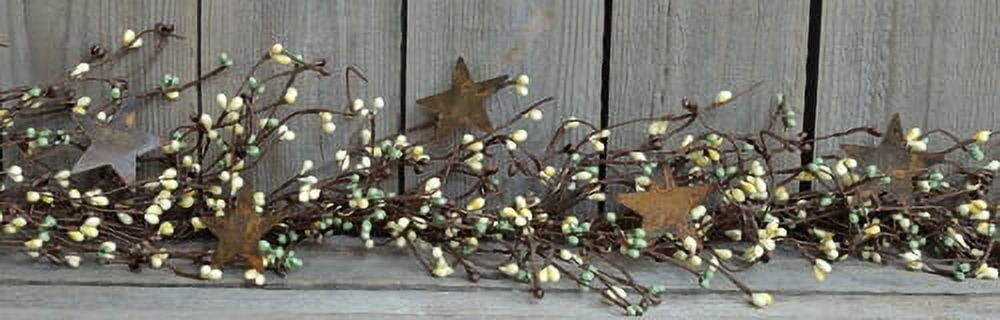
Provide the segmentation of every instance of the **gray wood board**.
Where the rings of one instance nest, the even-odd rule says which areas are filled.
[[[148,318],[167,319],[218,318],[261,319],[329,319],[334,318],[357,319],[412,319],[416,318],[507,319],[605,319],[622,315],[618,311],[594,299],[581,299],[580,294],[565,292],[547,294],[543,300],[537,300],[524,293],[504,291],[474,291],[468,292],[405,290],[393,291],[365,290],[280,290],[68,286],[0,286],[0,310],[6,319],[125,319]],[[959,319],[986,319],[1000,311],[995,295],[964,296],[944,295],[786,295],[777,297],[775,304],[765,309],[752,309],[738,294],[668,294],[662,304],[653,308],[645,316],[649,318],[773,319],[796,318],[819,319],[919,319],[936,318]],[[844,310],[849,305],[852,311]]]
[[[900,112],[905,130],[911,127],[922,127],[924,132],[936,128],[951,130],[960,137],[967,138],[980,129],[998,129],[997,122],[1000,118],[997,107],[1000,96],[997,86],[1000,81],[1000,55],[997,44],[1000,33],[1000,2],[988,0],[964,0],[956,1],[823,1],[819,68],[816,131],[819,136],[862,125],[869,125],[883,130],[891,114]],[[835,145],[843,142],[860,143],[874,143],[877,139],[861,135],[820,144],[819,150],[824,153],[839,152]],[[931,139],[930,150],[939,150],[946,139]]]
[[[197,23],[197,2],[192,0],[174,1],[123,1],[103,0],[99,1],[3,1],[0,5],[0,32],[10,36],[10,47],[0,49],[0,75],[0,86],[39,84],[63,76],[88,56],[92,45],[100,44],[110,52],[120,46],[120,37],[127,28],[137,32],[152,27],[158,22],[175,24],[177,33],[187,38],[172,39],[163,52],[144,71],[138,68],[154,54],[152,47],[157,43],[152,35],[144,37],[145,46],[140,53],[129,56],[116,69],[96,68],[90,73],[104,76],[129,74],[128,79],[133,92],[150,90],[158,87],[164,74],[172,74],[186,81],[194,80],[197,61],[195,57],[198,36]],[[177,126],[187,122],[189,117],[198,111],[195,90],[188,90],[179,99],[172,102],[157,96],[138,108],[138,125],[148,131],[164,135]],[[67,153],[52,156],[51,162],[56,170],[71,168],[78,153]],[[94,98],[93,107],[106,102],[107,91],[89,87],[80,93]],[[44,119],[45,126],[56,126],[62,129],[71,124],[63,116]],[[148,168],[139,172],[139,178],[154,176],[163,168]],[[16,163],[16,157],[7,157]]]
[[[619,311],[602,303],[597,295],[578,293],[568,281],[563,281],[548,290],[543,300],[534,299],[524,285],[508,280],[495,280],[488,271],[479,283],[471,283],[461,278],[461,271],[448,278],[432,278],[404,250],[385,248],[364,252],[356,238],[336,237],[324,244],[304,247],[298,253],[307,264],[282,279],[270,274],[267,287],[254,289],[242,284],[240,269],[227,268],[224,280],[220,283],[193,280],[175,276],[169,271],[144,270],[141,274],[128,272],[124,266],[98,266],[87,260],[79,270],[52,266],[13,252],[0,253],[0,310],[8,318],[60,318],[83,309],[91,312],[77,314],[81,319],[127,317],[205,317],[222,316],[247,318],[392,317],[431,317],[496,318],[565,317],[602,318],[618,315]],[[766,265],[760,265],[737,275],[754,289],[774,293],[776,303],[765,310],[752,309],[741,292],[717,278],[712,289],[699,289],[691,276],[680,269],[647,261],[626,263],[640,282],[665,284],[669,289],[663,304],[652,309],[648,315],[653,317],[792,318],[839,318],[847,316],[841,306],[848,305],[864,313],[851,313],[852,318],[986,318],[1000,309],[993,301],[1000,295],[1000,282],[980,280],[958,282],[942,277],[905,271],[899,266],[883,266],[851,260],[836,265],[824,284],[813,281],[811,264],[785,251]],[[175,261],[178,267],[192,269],[196,267]]]
[[[640,1],[613,1],[609,87],[608,121],[610,125],[634,119],[683,113],[680,100],[688,98],[702,106],[709,105],[719,90],[740,91],[759,81],[765,82],[749,96],[740,98],[730,105],[703,115],[703,123],[718,130],[745,134],[759,131],[767,125],[769,116],[774,110],[772,100],[775,94],[783,92],[787,106],[798,112],[801,126],[805,86],[809,1],[738,1],[728,2],[640,0]],[[640,125],[613,132],[609,149],[620,149],[637,146],[645,137],[646,126]],[[795,154],[778,158],[777,166],[798,165],[799,159]],[[705,132],[705,128],[695,124],[696,132]],[[671,143],[680,143],[679,137]]]
[[[405,249],[379,248],[371,251],[363,250],[359,239],[337,236],[320,245],[312,245],[301,248],[295,254],[305,259],[305,266],[282,278],[268,274],[268,287],[287,289],[470,290],[490,289],[522,291],[525,295],[529,295],[524,284],[501,278],[498,273],[486,271],[478,285],[466,281],[460,267],[456,267],[456,274],[447,278],[435,278],[429,275]],[[813,279],[811,263],[788,251],[781,251],[771,262],[737,274],[739,278],[755,290],[778,293],[845,293],[940,294],[977,294],[1000,293],[1000,281],[975,280],[956,282],[944,277],[906,271],[899,265],[880,265],[853,260],[834,264],[834,270],[822,284]],[[0,275],[0,284],[65,285],[94,285],[188,287],[243,287],[242,270],[237,267],[228,267],[221,283],[201,281],[175,276],[171,271],[146,269],[140,273],[130,273],[125,266],[99,266],[91,259],[84,261],[80,269],[53,266],[43,262],[32,263],[30,258],[21,253],[6,251],[0,254],[0,266],[5,272]],[[714,280],[710,289],[700,289],[695,278],[685,271],[666,264],[659,264],[644,260],[634,261],[622,257],[621,261],[642,284],[664,284],[669,291],[690,292],[737,292],[722,276]],[[575,286],[568,281],[562,281],[552,288],[557,291],[575,292]],[[195,273],[197,267],[179,260],[171,260],[178,268]]]
[[[227,0],[202,2],[202,63],[204,72],[217,66],[219,53],[226,52],[233,58],[237,66],[224,81],[212,82],[204,86],[202,104],[205,111],[217,116],[219,109],[214,99],[221,91],[231,98],[251,65],[275,43],[282,43],[285,49],[302,54],[306,60],[324,58],[333,75],[324,78],[308,75],[300,77],[294,86],[300,91],[296,105],[283,107],[280,116],[306,108],[325,107],[340,110],[347,102],[343,71],[350,65],[363,71],[369,82],[353,79],[351,92],[354,98],[363,98],[369,106],[375,97],[383,97],[387,104],[377,119],[378,136],[397,132],[401,121],[400,91],[401,53],[401,2],[361,0],[284,2],[276,1],[243,1]],[[322,133],[317,115],[289,122],[289,128],[296,132],[295,141],[280,143],[250,174],[259,189],[266,190],[278,186],[299,172],[304,160],[311,160],[326,173],[332,172],[335,152],[345,146],[355,132],[363,126],[362,121],[333,118],[339,129],[334,134]],[[273,101],[283,94],[284,82],[272,82],[267,85],[266,101]],[[275,67],[269,63],[259,74],[266,75],[278,70],[289,70],[290,66]],[[395,179],[389,189],[395,190]]]
[[[531,79],[528,97],[519,97],[511,90],[504,90],[489,101],[489,112],[494,125],[498,126],[515,116],[531,103],[548,96],[555,96],[556,102],[543,108],[545,118],[540,122],[523,121],[515,127],[529,131],[529,140],[518,147],[524,149],[541,150],[564,118],[572,116],[596,123],[600,122],[602,38],[604,7],[601,1],[587,0],[447,1],[408,1],[406,96],[407,109],[406,122],[411,129],[434,119],[429,111],[416,105],[415,100],[446,90],[451,85],[451,71],[458,56],[464,58],[475,81],[484,80],[506,73],[513,78],[526,73]],[[513,181],[504,185],[504,189],[522,191],[528,188],[526,181]],[[461,187],[463,180],[455,179],[447,190],[454,196],[469,186]],[[413,133],[413,140],[427,140],[433,133],[431,129]],[[506,171],[507,163],[499,156],[493,163]],[[408,172],[407,181],[411,184],[419,179]],[[458,142],[461,134],[457,133],[451,141]],[[506,192],[507,198],[513,198],[515,192]],[[467,131],[477,136],[483,134],[477,131]],[[497,154],[504,155],[505,151],[497,150]]]

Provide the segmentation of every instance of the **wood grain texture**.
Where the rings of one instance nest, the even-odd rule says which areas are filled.
[[[200,281],[179,277],[166,270],[145,270],[138,274],[129,272],[126,266],[99,266],[88,259],[79,269],[52,266],[44,262],[35,262],[22,253],[0,252],[0,313],[7,319],[32,318],[36,319],[63,318],[81,308],[89,312],[74,314],[80,319],[102,319],[118,317],[211,318],[222,316],[252,319],[353,317],[380,318],[454,317],[465,318],[605,318],[618,315],[618,311],[602,303],[596,295],[578,293],[571,281],[549,284],[544,300],[534,300],[524,284],[501,278],[487,271],[479,283],[470,283],[459,273],[447,278],[435,278],[426,273],[405,250],[382,248],[365,251],[358,240],[338,235],[322,245],[303,246],[296,251],[307,263],[284,279],[268,273],[268,286],[262,289],[246,288],[238,268],[228,268],[221,282]],[[738,277],[755,290],[771,292],[776,298],[775,304],[764,310],[752,309],[739,291],[721,278],[714,281],[711,289],[700,289],[693,276],[680,269],[644,260],[623,262],[640,283],[666,285],[667,293],[663,304],[651,310],[648,316],[690,318],[842,318],[845,304],[860,312],[850,315],[857,318],[986,318],[1000,311],[1000,306],[993,302],[1000,293],[1000,282],[983,280],[956,282],[944,277],[906,271],[901,265],[882,266],[854,260],[837,263],[825,282],[820,284],[813,279],[811,263],[782,248],[769,264],[738,273]],[[194,271],[195,266],[178,260],[172,261],[178,268]]]
[[[431,113],[415,104],[415,100],[446,90],[450,85],[452,68],[458,57],[463,56],[475,81],[484,80],[504,73],[516,78],[520,74],[528,74],[531,78],[529,97],[517,97],[512,90],[505,90],[489,101],[489,112],[494,125],[500,125],[515,116],[531,103],[547,96],[554,96],[557,102],[544,108],[545,118],[540,122],[524,121],[516,127],[528,130],[530,138],[518,148],[541,150],[563,118],[574,116],[599,124],[601,107],[600,103],[603,19],[604,11],[603,2],[594,0],[532,0],[492,1],[432,0],[434,1],[408,1],[406,96],[407,109],[406,122],[411,129],[433,120]],[[446,190],[453,195],[466,190],[457,178]],[[503,184],[509,190],[524,190],[528,187],[518,181]],[[433,130],[414,132],[414,140],[427,140]],[[505,169],[504,157],[494,163]],[[410,174],[407,178],[408,184],[418,180]],[[462,134],[456,133],[451,141],[458,142]],[[469,130],[471,134],[482,135],[479,131]]]
[[[203,90],[203,107],[206,112],[218,114],[215,96],[222,91],[231,97],[249,68],[275,43],[282,43],[287,50],[304,55],[307,60],[325,58],[333,76],[321,78],[311,75],[300,77],[295,85],[299,90],[299,100],[294,106],[282,107],[281,115],[309,107],[333,107],[339,111],[347,101],[343,76],[346,67],[354,66],[363,71],[370,81],[366,83],[352,79],[352,96],[366,100],[370,106],[373,98],[381,96],[388,104],[377,119],[378,135],[398,131],[401,115],[399,101],[401,62],[401,2],[368,0],[306,1],[289,2],[260,0],[256,1],[224,0],[202,2],[202,64],[206,71],[217,65],[219,53],[227,52],[237,65],[226,80],[207,84]],[[348,142],[351,135],[361,127],[360,121],[350,121],[340,118],[333,119],[339,128],[334,134],[322,133],[318,117],[306,117],[289,123],[289,128],[296,132],[296,140],[280,144],[250,174],[259,189],[268,190],[279,185],[299,172],[304,160],[313,160],[318,168],[332,164],[334,153]],[[283,83],[269,83],[266,97],[272,101],[282,94]],[[289,66],[275,67],[269,63],[259,74],[266,75],[276,70],[287,70]]]
[[[302,291],[239,289],[116,287],[78,286],[7,286],[0,289],[0,310],[7,319],[80,319],[222,319],[436,319],[606,319],[623,316],[620,312],[596,300],[582,300],[579,294],[570,292],[550,293],[539,301],[524,293],[504,291],[476,291],[470,292],[403,290],[390,292],[367,290],[312,290]],[[652,308],[644,317],[654,319],[686,319],[699,318],[722,319],[840,319],[847,317],[854,319],[986,319],[1000,311],[995,296],[973,296],[928,295],[922,296],[881,295],[777,295],[775,304],[765,309],[754,309],[738,294],[702,294],[680,295],[668,294],[661,305]],[[849,306],[853,311],[845,314],[844,306]]]
[[[801,112],[804,92],[808,9],[808,2],[753,1],[723,2],[642,0],[638,1],[615,1],[612,19],[609,123],[614,123],[637,117],[648,117],[681,112],[680,104],[681,98],[690,98],[703,105],[708,104],[719,90],[737,91],[759,81],[766,81],[749,99],[736,102],[734,113],[719,112],[707,115],[706,121],[715,127],[754,132],[765,125],[773,94],[784,93],[788,104]]]
[[[996,89],[1000,80],[1000,56],[996,40],[1000,37],[1000,3],[989,0],[962,0],[954,1],[823,1],[820,48],[816,132],[824,135],[863,124],[882,129],[892,113],[901,112],[904,129],[915,127],[948,129],[963,137],[970,137],[977,129],[998,129],[1000,92]],[[821,144],[818,149],[824,152],[836,152],[836,144],[844,142],[859,143],[874,143],[877,139],[859,135]],[[932,138],[930,150],[936,149]]]
[[[809,1],[746,1],[630,0],[613,2],[610,57],[608,120],[610,125],[634,119],[682,113],[681,99],[688,98],[703,106],[708,105],[719,90],[740,91],[761,80],[765,83],[749,96],[740,98],[723,110],[705,114],[702,121],[712,128],[737,133],[752,133],[764,128],[773,109],[772,101],[774,94],[783,93],[788,106],[802,115],[806,77],[806,63]],[[645,124],[621,129],[613,133],[609,151],[637,146],[645,137]],[[796,165],[800,161],[796,155],[778,158],[777,165]],[[695,124],[698,132],[704,132],[704,128]]]
[[[425,271],[407,250],[388,248],[365,250],[356,238],[337,236],[320,245],[298,247],[296,254],[304,259],[305,265],[282,279],[269,272],[267,288],[289,290],[357,289],[362,290],[483,291],[511,291],[530,296],[527,285],[509,280],[496,272],[484,271],[479,283],[469,283],[460,270],[448,278],[435,278]],[[781,249],[768,265],[760,265],[735,275],[755,290],[771,292],[780,295],[856,294],[869,295],[883,294],[914,295],[950,294],[955,295],[1000,295],[1000,282],[984,280],[952,281],[945,277],[907,271],[901,264],[879,265],[852,259],[834,264],[834,270],[822,284],[813,279],[812,263],[789,250]],[[101,266],[88,257],[78,269],[50,265],[43,261],[35,261],[20,252],[0,252],[0,287],[18,285],[179,287],[229,288],[245,286],[242,276],[243,270],[238,267],[226,268],[222,282],[201,281],[176,276],[168,270],[145,269],[140,273],[130,273],[125,265]],[[672,293],[696,294],[705,293],[737,293],[737,289],[721,277],[714,280],[710,289],[700,288],[695,277],[683,270],[667,264],[642,259],[618,261],[642,284],[663,284]],[[576,284],[565,280],[545,287],[551,292],[577,292]],[[196,272],[197,267],[182,260],[170,260],[181,270]],[[579,295],[584,300],[598,297]],[[210,248],[212,243],[204,243],[204,248]]]
[[[110,50],[120,47],[119,36],[127,29],[140,30],[151,28],[158,22],[175,24],[177,33],[187,38],[174,39],[145,71],[138,68],[154,54],[152,48],[145,48],[138,54],[131,55],[114,69],[92,69],[91,75],[126,75],[133,92],[151,90],[158,87],[164,74],[173,74],[188,82],[195,78],[197,36],[197,3],[193,0],[171,1],[162,0],[146,1],[88,1],[0,1],[0,33],[9,34],[11,47],[0,50],[0,86],[19,84],[29,85],[61,77],[88,56],[92,45],[99,44]],[[145,101],[138,109],[138,125],[148,131],[163,135],[186,121],[189,116],[197,111],[196,93],[192,90],[183,94],[179,100],[170,101],[157,97]],[[79,153],[67,152],[51,158],[55,169],[69,169]],[[107,91],[88,87],[80,93],[94,97],[94,105],[104,103]],[[64,127],[72,124],[64,117],[56,116],[42,120],[46,126]],[[138,172],[140,178],[155,174],[161,169],[149,167]],[[152,46],[157,42],[150,36],[145,41],[147,46]]]

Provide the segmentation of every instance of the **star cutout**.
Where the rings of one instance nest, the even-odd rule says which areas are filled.
[[[912,179],[924,172],[931,166],[944,162],[944,155],[919,152],[912,152],[908,149],[902,128],[899,114],[894,114],[891,118],[889,123],[878,146],[865,146],[849,144],[841,144],[841,149],[849,156],[857,160],[863,165],[875,165],[878,170],[891,178],[890,183],[886,184],[879,181],[871,181],[858,188],[859,194],[864,198],[877,196],[883,192],[888,192],[897,198],[902,204],[912,204],[915,197],[912,186]]]
[[[211,266],[218,269],[235,258],[240,257],[250,266],[259,272],[264,273],[263,258],[259,251],[258,243],[261,237],[285,218],[285,214],[277,215],[262,216],[256,213],[252,187],[244,186],[240,192],[236,201],[235,209],[221,217],[214,216],[200,218],[204,224],[217,239],[216,248],[211,259]]]
[[[86,119],[79,123],[90,140],[90,144],[73,167],[72,173],[79,173],[105,166],[110,166],[124,183],[130,185],[136,182],[136,158],[141,155],[162,145],[162,139],[158,136],[135,129],[135,118],[134,107],[136,103],[135,98],[130,96],[123,104],[120,117],[124,121],[114,121],[110,124],[98,121]]]
[[[643,217],[642,225],[648,236],[657,239],[667,232],[672,232],[679,239],[683,239],[689,236],[698,239],[691,225],[690,214],[691,209],[701,204],[704,200],[714,189],[714,185],[709,184],[681,187],[676,186],[673,179],[671,170],[665,168],[664,173],[665,182],[662,187],[654,185],[649,191],[620,194],[618,198],[620,203]]]
[[[487,132],[491,132],[495,129],[489,118],[486,107],[486,102],[488,98],[504,87],[510,85],[507,80],[508,76],[504,75],[480,82],[474,82],[464,61],[460,56],[453,70],[451,88],[444,92],[417,100],[418,104],[428,109],[438,116],[435,123],[434,142],[442,142],[458,127],[474,128]]]

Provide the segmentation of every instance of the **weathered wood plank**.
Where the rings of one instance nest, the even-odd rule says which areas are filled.
[[[305,260],[305,266],[280,279],[269,273],[268,288],[277,289],[448,290],[514,290],[529,296],[524,284],[501,278],[498,273],[485,272],[478,285],[466,281],[460,268],[452,278],[432,278],[405,250],[381,248],[370,251],[363,250],[359,240],[345,237],[336,237],[322,245],[302,247],[296,254]],[[818,283],[813,279],[811,263],[785,250],[769,262],[736,275],[754,289],[782,294],[797,293],[820,293],[967,294],[1000,294],[1000,282],[975,280],[956,282],[944,277],[905,271],[898,265],[884,266],[853,260],[835,264],[833,273],[829,274],[826,282]],[[175,276],[172,272],[147,269],[140,273],[130,273],[125,266],[99,266],[91,260],[84,261],[80,269],[52,266],[44,262],[33,263],[26,255],[9,251],[0,253],[0,285],[95,285],[183,287],[243,287],[242,272],[239,268],[228,268],[221,283],[201,281]],[[657,264],[646,260],[633,261],[622,258],[622,262],[642,284],[663,284],[672,292],[736,292],[735,288],[721,277],[713,281],[711,289],[700,289],[695,278],[685,271],[666,264]],[[576,292],[576,286],[564,280],[552,289],[558,292]],[[176,267],[192,272],[198,267],[179,261],[174,261]]]
[[[996,42],[1000,35],[1000,3],[988,0],[955,1],[823,1],[820,49],[816,134],[830,133],[861,125],[870,125],[882,130],[891,113],[901,113],[904,127],[942,128],[952,130],[961,137],[970,137],[978,129],[996,129],[1000,114],[996,112],[1000,94],[996,87],[1000,80],[1000,56]],[[875,139],[860,135],[821,144],[820,150],[833,153],[840,142],[874,143]],[[930,149],[935,149],[932,139]]]
[[[130,87],[133,92],[150,90],[158,87],[164,74],[172,74],[187,82],[195,78],[197,37],[197,4],[195,0],[172,1],[126,1],[103,0],[99,1],[3,1],[0,6],[0,33],[9,34],[10,48],[0,49],[0,75],[0,86],[38,83],[61,77],[88,56],[92,45],[99,44],[111,51],[120,46],[119,37],[127,28],[139,31],[151,27],[158,22],[175,24],[177,32],[187,39],[174,39],[144,72],[137,69],[153,55],[153,48],[144,48],[140,54],[127,57],[119,66],[111,70],[97,69],[90,72],[96,75],[129,74]],[[178,125],[187,122],[187,118],[197,111],[196,95],[191,90],[173,102],[154,97],[139,108],[139,126],[158,134],[165,134]],[[52,158],[56,170],[71,168],[78,153],[68,153]],[[103,103],[108,92],[89,87],[79,92],[93,97],[95,106]],[[56,123],[61,128],[70,122],[59,122],[62,116],[44,120],[46,127]],[[154,174],[159,170],[151,168],[139,172],[140,176]],[[149,47],[156,43],[151,35],[145,42]]]
[[[366,84],[358,79],[352,80],[352,96],[366,100],[370,105],[373,98],[382,96],[388,105],[377,120],[378,135],[398,131],[401,118],[400,97],[401,47],[401,2],[362,0],[277,2],[263,0],[257,1],[203,1],[202,20],[202,63],[206,70],[217,65],[219,53],[227,52],[240,67],[230,71],[233,76],[224,81],[204,85],[203,98],[204,110],[217,114],[215,96],[222,91],[231,97],[251,64],[261,57],[275,43],[282,43],[286,49],[303,54],[307,60],[325,58],[329,69],[334,73],[331,77],[321,78],[310,76],[301,77],[295,85],[299,90],[299,99],[295,106],[283,107],[280,116],[309,107],[335,107],[338,111],[347,101],[343,77],[345,67],[354,66],[363,71],[370,81]],[[313,160],[319,166],[329,164],[338,149],[344,147],[352,133],[360,127],[360,121],[334,120],[340,129],[334,134],[322,133],[318,118],[301,118],[288,126],[297,133],[295,141],[281,144],[265,158],[263,164],[249,173],[260,189],[268,189],[276,186],[298,173],[304,160]],[[270,83],[266,99],[274,99],[282,94],[283,83]],[[274,68],[269,65],[261,70],[263,76],[289,67]]]
[[[521,293],[505,291],[483,291],[461,292],[408,290],[392,291],[348,290],[280,290],[116,287],[80,286],[5,286],[0,289],[0,310],[6,319],[132,319],[136,318],[179,319],[203,318],[276,319],[315,319],[348,318],[383,319],[441,318],[568,319],[605,319],[622,315],[618,311],[596,300],[585,300],[575,293],[549,293],[541,301]],[[858,319],[988,318],[1000,311],[1000,306],[994,302],[997,296],[903,295],[785,295],[776,297],[775,304],[765,309],[753,309],[737,294],[687,294],[665,296],[663,303],[649,311],[646,316],[652,318],[770,319],[779,318],[836,319],[847,317]],[[849,305],[852,311],[845,313],[844,307]]]
[[[704,105],[720,90],[737,91],[759,81],[766,81],[752,96],[732,107],[740,109],[707,114],[705,120],[714,127],[753,132],[765,126],[773,94],[784,93],[788,105],[801,112],[804,97],[806,49],[808,23],[808,2],[753,1],[741,2],[722,2],[645,0],[641,1],[615,1],[612,19],[610,74],[609,123],[614,123],[634,118],[681,112],[680,104],[681,98],[690,98]],[[614,141],[627,144],[638,131]]]
[[[596,123],[600,122],[601,61],[602,57],[603,3],[595,0],[499,1],[480,0],[470,1],[436,0],[408,2],[406,97],[407,108],[406,123],[411,129],[433,120],[432,114],[414,103],[420,98],[446,90],[451,84],[451,71],[458,57],[464,57],[475,80],[485,80],[501,74],[509,74],[512,78],[524,73],[531,77],[529,97],[517,97],[511,89],[490,99],[489,113],[494,125],[499,125],[516,115],[532,102],[550,95],[556,98],[555,104],[546,107],[544,121],[536,123],[527,122],[517,127],[528,130],[530,139],[518,148],[541,150],[562,119],[572,116]],[[432,136],[433,128],[414,133],[414,140],[427,140]],[[524,191],[527,185],[514,182],[504,184],[504,189]],[[455,193],[465,190],[456,179],[447,190]],[[507,169],[501,156],[495,164]],[[454,142],[460,141],[461,134],[455,134]],[[407,182],[417,181],[411,174]],[[476,136],[483,133],[472,131]]]
[[[610,125],[634,119],[682,113],[681,100],[687,97],[703,106],[708,105],[719,90],[740,91],[759,81],[765,82],[749,96],[741,98],[732,105],[704,115],[704,123],[719,130],[741,133],[753,133],[766,127],[775,93],[784,93],[787,106],[803,114],[809,1],[739,1],[727,2],[640,0],[641,1],[613,1],[611,36],[608,115]],[[609,150],[617,150],[636,146],[644,136],[645,126],[620,129],[613,133]],[[777,165],[798,165],[799,159],[795,154],[778,158]],[[705,132],[705,128],[695,124],[698,132]]]

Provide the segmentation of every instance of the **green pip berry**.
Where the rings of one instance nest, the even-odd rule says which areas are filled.
[[[632,237],[635,238],[644,239],[646,235],[646,231],[642,228],[637,228],[632,230]]]
[[[234,62],[226,52],[224,52],[219,55],[219,59],[220,65],[227,68],[233,66]]]
[[[877,166],[873,165],[869,165],[865,167],[865,173],[867,177],[872,178],[876,177],[878,174],[878,170]]]
[[[167,88],[174,87],[180,84],[180,79],[177,77],[171,74],[165,74],[162,79],[162,85]]]
[[[615,224],[617,220],[617,214],[614,212],[607,212],[605,216],[605,217],[608,222],[608,223]]]
[[[255,157],[260,155],[260,149],[258,146],[254,145],[249,145],[246,150],[248,156]]]
[[[247,81],[247,84],[250,89],[254,91],[257,91],[260,86],[259,80],[254,77],[250,77]]]
[[[980,145],[976,144],[973,144],[966,146],[966,150],[971,158],[976,161],[981,161],[985,159],[985,155]]]
[[[779,93],[775,95],[772,101],[772,102],[775,107],[778,107],[784,104],[785,100],[784,94],[780,93]]]
[[[968,263],[960,263],[960,264],[956,266],[956,271],[961,272],[963,273],[968,272],[971,270],[971,265]]]
[[[570,235],[566,237],[566,242],[571,245],[574,246],[578,245],[579,243],[579,239],[578,237],[573,235]]]
[[[719,178],[724,178],[726,175],[726,171],[725,169],[721,167],[717,167],[714,171],[714,175]]]
[[[650,293],[654,295],[658,295],[662,294],[666,292],[666,286],[662,285],[654,285],[650,287]]]
[[[849,217],[849,222],[854,225],[856,225],[859,223],[860,219],[859,215],[855,212],[851,212],[848,217]]]
[[[796,128],[798,125],[798,123],[796,119],[794,118],[786,118],[784,121],[785,127],[790,128]]]
[[[700,274],[698,279],[699,285],[703,288],[710,288],[712,278],[714,278],[715,272],[710,270],[706,270],[706,271]]]
[[[962,272],[957,271],[953,272],[953,279],[960,282],[965,280],[966,278],[966,274],[963,272]]]

